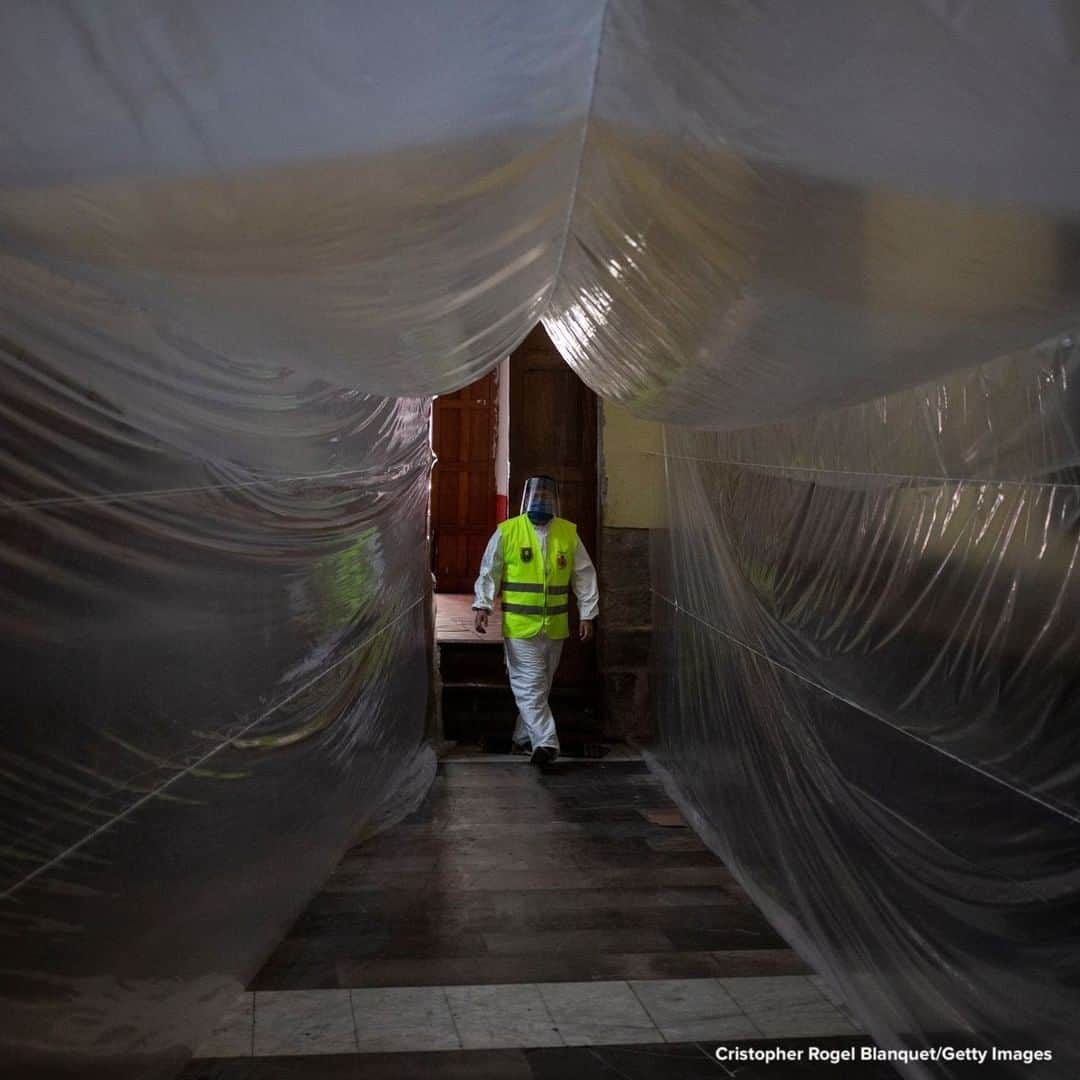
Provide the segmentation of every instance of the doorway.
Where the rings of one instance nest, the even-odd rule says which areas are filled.
[[[512,497],[518,498],[528,476],[546,473],[558,481],[562,516],[578,525],[578,534],[595,563],[597,556],[597,398],[564,361],[541,325],[536,326],[510,358],[510,455],[509,486]],[[595,640],[584,646],[578,641],[576,605],[571,605],[571,638],[566,642],[554,686],[592,691],[596,676]]]
[[[485,636],[474,633],[471,607],[473,587],[486,544],[500,521],[518,512],[518,501],[527,476],[548,473],[559,482],[562,516],[574,522],[589,553],[596,559],[597,515],[597,399],[568,366],[539,325],[498,369],[459,391],[435,399],[432,411],[432,445],[436,456],[431,489],[432,567],[438,592],[436,638],[439,651],[443,728],[447,739],[471,740],[497,730],[509,737],[515,713],[506,682],[497,610]],[[597,732],[595,697],[597,684],[595,642],[583,646],[577,639],[576,606],[571,605],[571,632],[554,685],[561,732]]]

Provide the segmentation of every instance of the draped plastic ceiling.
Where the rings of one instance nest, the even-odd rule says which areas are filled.
[[[427,396],[464,385],[493,366],[541,316],[568,361],[601,396],[668,424],[663,457],[669,521],[655,536],[659,764],[702,829],[793,942],[836,980],[879,1042],[1053,1048],[1041,1076],[1075,1075],[1080,804],[1076,723],[1077,327],[1080,322],[1080,19],[1069,0],[755,2],[368,3],[26,2],[0,7],[0,566],[0,641],[10,666],[3,744],[2,1059],[7,1067],[168,1076],[249,976],[352,836],[431,766],[425,745]],[[917,1066],[910,1075],[951,1075],[948,1065]]]

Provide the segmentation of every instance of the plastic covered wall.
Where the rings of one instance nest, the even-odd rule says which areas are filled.
[[[429,662],[425,520],[430,456],[426,401],[382,399],[230,363],[111,365],[112,395],[104,399],[68,372],[9,345],[0,349],[3,491],[0,513],[0,635],[6,670],[2,761],[4,822],[1,998],[5,1075],[149,1076],[173,1073],[249,978],[353,838],[377,819],[395,794],[431,777],[433,758],[424,750]],[[84,357],[85,376],[109,361]]]
[[[1080,896],[1077,677],[1080,529],[1077,386],[1080,357],[1075,345],[1020,355],[849,409],[733,434],[667,427],[663,457],[669,527],[654,534],[654,573],[660,763],[695,822],[790,941],[837,985],[880,1045],[913,1051],[943,1046],[1051,1051],[1054,1062],[986,1065],[988,1075],[1072,1077],[1080,1054],[1075,1019],[1080,1012]],[[949,1076],[965,1066],[911,1065],[910,1075]]]
[[[427,395],[463,386],[494,366],[541,316],[568,361],[599,394],[667,423],[668,524],[656,537],[663,767],[705,831],[793,941],[836,979],[881,1042],[1012,1041],[1056,1049],[1055,1075],[1075,1074],[1077,822],[1073,628],[1077,421],[1074,331],[1080,324],[1080,21],[1070,0],[750,2],[380,3],[23,2],[0,6],[0,523],[0,644],[10,666],[3,738],[2,1067],[167,1076],[287,923],[358,827],[425,770]]]

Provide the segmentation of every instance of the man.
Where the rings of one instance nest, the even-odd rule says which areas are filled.
[[[509,677],[518,712],[513,741],[516,747],[531,749],[531,761],[542,768],[556,761],[560,745],[548,699],[565,640],[569,635],[569,594],[572,586],[578,604],[580,620],[579,637],[584,642],[591,640],[598,611],[597,573],[573,523],[559,517],[557,481],[548,476],[533,476],[526,482],[520,515],[501,523],[487,545],[475,585],[474,609],[476,632],[483,634],[501,583],[504,646]]]

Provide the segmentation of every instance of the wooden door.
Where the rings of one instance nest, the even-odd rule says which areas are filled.
[[[433,403],[433,447],[437,460],[432,476],[431,510],[433,560],[437,591],[447,593],[471,593],[486,544],[496,525],[495,472],[495,442],[497,430],[496,374],[492,373],[457,392],[439,397]]]
[[[510,469],[509,514],[519,513],[522,488],[528,475],[547,474],[558,480],[562,516],[577,525],[580,536],[595,563],[596,557],[597,493],[597,422],[596,397],[561,358],[542,326],[537,326],[510,357]],[[565,648],[555,685],[591,688],[595,685],[595,645],[583,646],[576,640],[577,626],[576,609],[572,606],[572,635]]]

